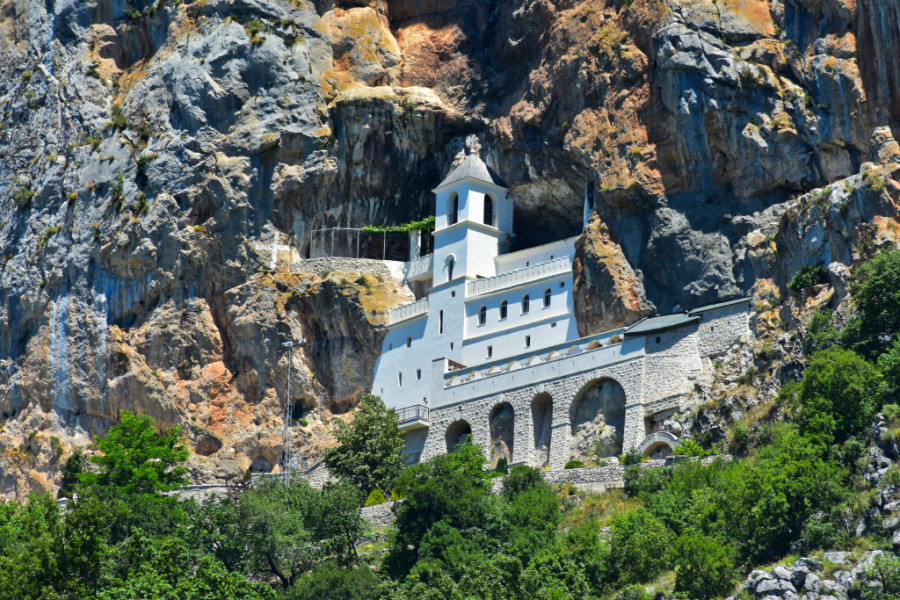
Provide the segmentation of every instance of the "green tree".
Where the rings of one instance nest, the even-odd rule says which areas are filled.
[[[844,332],[844,341],[854,349],[870,359],[874,359],[892,344],[900,332],[900,249],[880,254],[858,267],[854,273],[851,288],[851,295],[855,303],[857,317],[849,323]]]
[[[859,438],[864,437],[875,413],[880,406],[881,378],[876,368],[854,352],[837,347],[818,353],[813,357],[804,375],[799,394],[800,411],[799,422],[803,434],[816,436],[824,443],[842,443],[853,437]]]
[[[184,445],[180,428],[176,425],[160,434],[155,429],[152,418],[146,415],[136,416],[128,411],[123,411],[119,423],[112,426],[106,436],[97,438],[97,446],[103,454],[89,459],[100,467],[97,471],[81,473],[79,477],[82,482],[91,485],[115,487],[126,493],[150,494],[174,489],[186,483],[186,468],[182,465],[190,453]]]
[[[386,407],[380,397],[366,394],[361,400],[354,414],[354,421],[352,425],[340,422],[334,435],[340,445],[334,448],[326,450],[324,456],[326,464],[331,473],[354,484],[366,494],[377,487],[385,496],[389,496],[394,479],[401,473],[405,465],[402,455],[402,450],[405,444],[398,427],[398,417],[394,411]]]
[[[706,600],[726,595],[732,590],[738,572],[734,563],[734,549],[728,544],[718,539],[695,532],[687,532],[676,540],[671,554],[676,573],[675,591],[687,593],[691,599]]]
[[[363,534],[366,525],[360,511],[361,493],[359,489],[347,482],[341,482],[337,484],[328,484],[320,491],[312,493],[314,501],[305,515],[307,526],[312,533],[315,541],[326,555],[336,557],[338,565],[346,567],[355,564],[358,560],[356,549],[357,542]]]
[[[833,311],[827,309],[816,311],[811,318],[805,335],[803,338],[803,350],[805,355],[810,356],[819,351],[825,350],[833,346],[838,344],[841,338],[841,333],[833,324]]]
[[[326,563],[318,567],[298,581],[296,585],[281,596],[282,600],[377,600],[386,597],[382,589],[382,584],[376,573],[369,568],[364,566],[356,569],[339,569],[332,563]]]
[[[667,568],[668,547],[672,533],[652,513],[642,508],[619,515],[612,524],[609,541],[609,557],[614,574],[620,583],[640,583],[650,581]]]
[[[142,600],[149,598],[188,600],[274,600],[275,594],[268,585],[250,582],[238,573],[228,572],[223,565],[208,555],[194,551],[181,539],[170,537],[151,537],[138,530],[133,536],[116,548],[114,555],[107,566],[104,585],[96,600]]]
[[[893,600],[900,597],[900,561],[895,557],[882,555],[875,558],[872,565],[867,571],[867,580],[879,584],[875,586],[863,586],[863,600]]]
[[[396,576],[405,576],[419,558],[419,551],[429,531],[442,521],[451,530],[481,530],[488,520],[492,500],[488,496],[489,479],[484,469],[486,461],[481,448],[469,442],[457,444],[452,452],[434,457],[430,460],[405,470],[397,480],[396,488],[406,495],[406,500],[396,511],[395,529],[391,542],[391,550],[384,562],[389,572]],[[439,549],[438,543],[431,546]]]
[[[297,578],[314,566],[319,554],[304,517],[312,511],[315,491],[304,480],[296,480],[284,485],[276,481],[268,480],[242,494],[238,501],[237,510],[234,514],[236,536],[244,544],[242,566],[246,573],[256,576],[268,575],[277,578],[284,588],[292,586]]]
[[[884,382],[884,400],[895,403],[900,402],[900,339],[897,339],[888,351],[884,352],[878,359],[878,368],[882,375]]]

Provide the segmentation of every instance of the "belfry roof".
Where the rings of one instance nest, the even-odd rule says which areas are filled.
[[[441,188],[467,178],[471,178],[494,185],[502,187],[507,187],[505,183],[493,170],[489,168],[477,154],[471,153],[466,155],[462,162],[453,169],[436,188]]]

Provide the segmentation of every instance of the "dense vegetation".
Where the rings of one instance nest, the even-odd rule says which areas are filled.
[[[354,425],[338,429],[339,446],[325,457],[340,481],[317,491],[302,481],[264,483],[226,500],[197,503],[165,494],[184,482],[185,450],[177,427],[159,434],[149,418],[126,414],[97,445],[99,453],[88,461],[77,451],[66,462],[64,494],[76,494],[63,511],[48,495],[33,495],[28,502],[0,504],[0,598],[344,599],[581,598],[647,599],[650,585],[682,599],[705,600],[731,594],[737,581],[751,569],[794,553],[856,545],[890,548],[890,539],[855,537],[855,516],[863,513],[872,490],[862,477],[876,413],[882,411],[891,427],[900,424],[900,251],[881,255],[858,269],[851,289],[857,314],[841,332],[826,311],[815,316],[804,341],[809,363],[801,381],[786,386],[768,413],[779,417],[735,423],[729,441],[735,460],[698,460],[710,450],[693,441],[682,443],[682,451],[697,458],[665,469],[627,468],[627,491],[586,497],[570,486],[550,487],[539,470],[512,467],[497,494],[481,448],[464,442],[451,453],[404,469],[396,417],[376,396],[364,397]],[[380,502],[388,495],[405,500],[396,506],[396,522],[384,540],[367,536],[360,506]],[[900,560],[879,560],[870,574],[883,587],[861,590],[863,600],[900,597]],[[882,482],[900,486],[900,472],[893,466]]]

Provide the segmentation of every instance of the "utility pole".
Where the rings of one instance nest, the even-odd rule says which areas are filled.
[[[282,347],[288,350],[286,395],[284,401],[283,434],[282,477],[282,483],[287,484],[290,479],[290,471],[292,467],[292,418],[293,406],[291,393],[292,373],[293,349],[303,347],[307,345],[307,339],[302,339],[298,341],[290,341],[282,343]]]

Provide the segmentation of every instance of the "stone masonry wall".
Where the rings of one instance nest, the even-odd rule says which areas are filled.
[[[370,259],[360,259],[336,257],[325,257],[321,258],[307,259],[292,262],[291,272],[302,273],[306,272],[320,274],[325,271],[344,272],[364,272],[387,277],[391,275],[391,271],[386,265],[386,261]]]
[[[555,469],[562,468],[569,457],[568,450],[571,408],[574,401],[594,383],[604,379],[611,379],[621,384],[627,399],[624,444],[626,448],[638,445],[643,438],[643,418],[641,400],[642,359],[631,359],[552,381],[510,390],[500,394],[486,396],[431,410],[431,424],[422,455],[424,460],[447,451],[446,430],[453,423],[462,419],[470,425],[474,443],[486,448],[490,445],[488,416],[493,408],[503,402],[510,403],[514,412],[514,437],[511,463],[536,464],[536,458],[531,403],[538,394],[548,394],[552,401],[552,431],[550,449],[550,466]]]
[[[666,398],[690,393],[693,387],[690,378],[700,372],[702,363],[698,348],[697,325],[648,335],[645,344],[643,403],[647,404]]]
[[[735,342],[749,333],[749,314],[745,304],[740,304],[702,313],[704,320],[700,323],[698,331],[699,345],[699,351],[702,356],[714,356],[722,353],[729,349]]]
[[[552,401],[552,420],[549,464],[552,469],[561,469],[570,458],[573,408],[584,393],[599,381],[610,379],[622,386],[626,399],[623,449],[638,448],[646,437],[645,418],[646,406],[691,393],[694,385],[693,378],[701,371],[703,357],[723,352],[748,333],[748,315],[746,303],[703,313],[703,322],[673,330],[648,335],[645,341],[644,354],[580,372],[562,375],[556,379],[464,399],[456,403],[431,409],[429,426],[423,442],[421,433],[411,440],[414,452],[421,452],[421,461],[447,451],[446,431],[456,421],[465,421],[471,429],[473,442],[486,449],[491,447],[489,416],[494,407],[502,403],[509,403],[513,410],[513,443],[511,464],[538,465],[531,403],[538,394],[548,394]],[[567,366],[570,359],[559,359],[560,373],[564,373]]]

